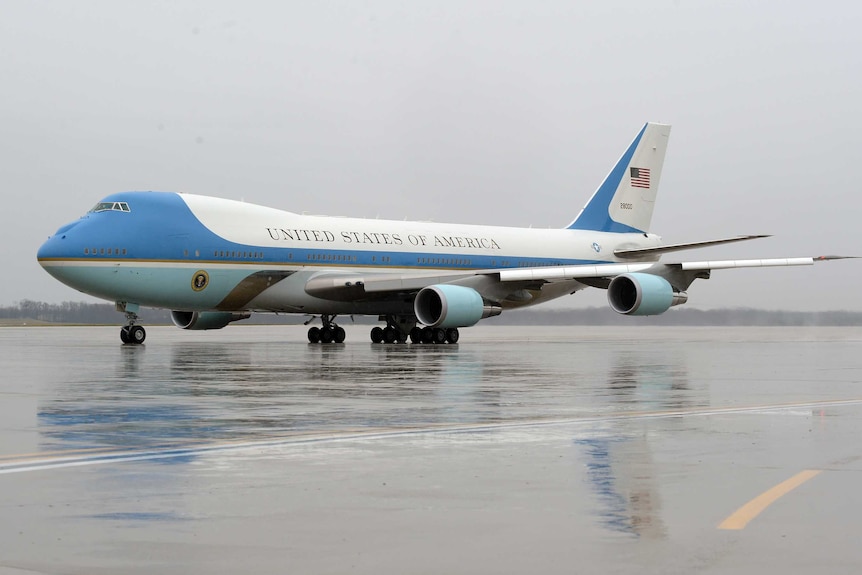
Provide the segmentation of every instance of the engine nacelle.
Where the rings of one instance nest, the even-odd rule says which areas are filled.
[[[628,273],[617,276],[610,282],[607,292],[609,304],[614,311],[621,314],[641,316],[662,314],[672,306],[687,302],[687,294],[683,292],[676,292],[667,280],[659,276],[642,273]]]
[[[420,323],[430,327],[452,328],[472,326],[482,319],[500,314],[502,310],[500,306],[486,305],[481,295],[475,290],[468,287],[446,284],[439,284],[423,288],[417,295],[414,302],[414,312]]]
[[[249,318],[252,314],[248,313],[218,312],[203,312],[171,311],[171,318],[174,324],[182,329],[195,330],[221,329],[232,322]]]

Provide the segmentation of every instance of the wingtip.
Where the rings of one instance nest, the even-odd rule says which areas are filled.
[[[860,259],[861,256],[852,256],[830,255],[823,255],[821,256],[813,257],[814,261],[827,261],[845,259]]]

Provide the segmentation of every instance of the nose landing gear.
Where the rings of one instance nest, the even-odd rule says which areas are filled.
[[[139,309],[137,305],[122,303],[117,303],[117,310],[125,313],[127,324],[120,329],[120,338],[123,344],[129,344],[138,345],[144,343],[146,336],[146,332],[143,326],[137,325],[138,317],[136,311]]]
[[[130,325],[121,327],[120,336],[122,343],[127,344],[142,344],[146,337],[145,329],[139,325]]]

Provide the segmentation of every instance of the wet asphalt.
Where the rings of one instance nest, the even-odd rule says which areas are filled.
[[[702,328],[480,327],[463,330],[459,345],[371,345],[366,327],[348,326],[346,344],[309,345],[301,327],[232,326],[214,333],[151,327],[144,346],[121,346],[116,328],[0,328],[0,573],[671,573],[856,572],[862,565],[862,501],[857,488],[862,478],[862,330],[853,328]]]

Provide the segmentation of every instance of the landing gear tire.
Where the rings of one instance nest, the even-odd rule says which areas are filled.
[[[315,344],[321,342],[321,329],[315,326],[308,329],[308,337],[309,343]]]
[[[144,328],[139,325],[133,325],[131,326],[127,326],[121,329],[121,342],[136,345],[142,344],[146,338],[146,333]]]
[[[433,340],[432,340],[434,344],[446,344],[446,330],[439,328],[434,328],[433,331]]]
[[[333,342],[340,344],[344,342],[346,338],[346,333],[343,328],[339,326],[335,326],[333,332]]]
[[[427,327],[421,328],[421,343],[425,344],[429,344],[433,342],[434,338],[434,332],[433,328]]]
[[[370,336],[373,343],[378,343],[378,344],[382,342],[384,338],[384,332],[383,328],[377,326],[371,329]]]
[[[334,336],[333,330],[329,327],[323,327],[320,332],[320,343],[327,344],[332,343]]]
[[[413,327],[410,332],[409,337],[412,344],[417,344],[422,342],[422,329],[418,327]]]
[[[445,330],[446,341],[451,344],[454,344],[458,342],[460,336],[458,328],[450,328]]]
[[[395,329],[391,327],[383,328],[383,341],[388,344],[396,343],[395,342],[397,338],[397,333]]]

